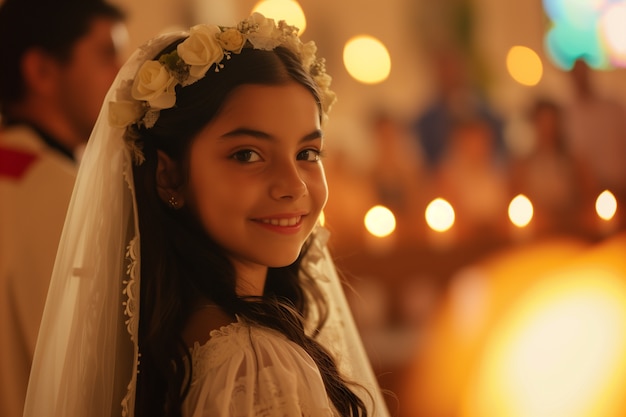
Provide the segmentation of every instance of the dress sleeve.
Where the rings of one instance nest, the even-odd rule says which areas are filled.
[[[193,368],[191,387],[183,405],[183,416],[188,417],[290,417],[294,416],[315,417],[325,417],[334,416],[332,406],[328,398],[317,366],[307,353],[297,345],[287,340],[281,335],[270,330],[236,323],[213,333],[211,339],[205,345],[196,345],[191,351]]]

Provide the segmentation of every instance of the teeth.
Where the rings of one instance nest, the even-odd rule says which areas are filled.
[[[289,218],[273,219],[261,219],[261,222],[266,224],[270,224],[276,226],[286,227],[289,226],[293,226],[299,223],[301,219],[301,215],[296,217]]]

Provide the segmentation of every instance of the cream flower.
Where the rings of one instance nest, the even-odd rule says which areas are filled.
[[[208,70],[215,64],[215,72],[229,65],[223,62],[225,56],[229,58],[232,53],[240,53],[244,46],[262,50],[272,50],[279,46],[289,49],[298,57],[303,67],[313,79],[319,88],[324,120],[336,99],[335,94],[329,89],[332,79],[326,72],[324,59],[316,59],[317,47],[313,41],[302,43],[298,36],[298,29],[282,21],[277,22],[258,13],[254,14],[234,27],[221,27],[214,25],[198,25],[191,28],[188,37],[178,45],[176,50],[143,63],[134,79],[123,81],[117,91],[115,100],[109,103],[109,123],[115,127],[125,127],[136,123],[149,129],[154,126],[160,116],[160,110],[173,107],[176,103],[176,88],[179,84],[182,88],[206,76]],[[136,143],[134,138],[131,134],[128,138],[129,147],[135,158],[135,163],[141,164],[143,157],[140,143]]]
[[[282,32],[277,28],[273,19],[267,18],[259,13],[254,13],[249,17],[249,22],[255,30],[251,31],[248,35],[248,39],[255,49],[267,50],[271,50],[273,49],[281,44]]]
[[[165,109],[173,107],[176,101],[175,88],[177,82],[170,72],[157,61],[145,61],[141,67],[132,85],[132,97],[136,100],[148,101],[150,107],[156,109]]]
[[[219,64],[222,60],[224,55],[224,51],[217,38],[221,31],[219,27],[215,25],[198,25],[191,28],[189,37],[177,47],[178,54],[183,61],[190,66],[189,73],[189,78],[185,83],[186,86],[204,77],[209,68],[214,64]]]
[[[295,53],[300,55],[302,50],[302,43],[298,36],[298,29],[294,26],[288,25],[283,21],[279,21],[278,25],[278,29],[282,34],[280,38],[281,42],[281,46],[285,47]]]
[[[302,63],[307,70],[312,66],[316,59],[317,47],[314,41],[310,41],[301,45],[301,49],[300,51]]]
[[[139,120],[143,115],[143,108],[140,101],[111,101],[109,104],[109,123],[114,127],[123,128]]]
[[[324,90],[329,89],[332,81],[332,77],[326,73],[322,73],[313,77],[316,83],[320,88]]]
[[[218,34],[218,41],[222,47],[224,49],[235,53],[239,53],[243,47],[246,41],[246,39],[240,31],[235,28],[229,28],[222,32]]]

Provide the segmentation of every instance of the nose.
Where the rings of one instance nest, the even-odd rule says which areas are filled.
[[[304,196],[307,192],[307,186],[298,168],[296,161],[277,163],[275,169],[274,167],[270,189],[270,195],[273,199],[280,200],[295,200]]]

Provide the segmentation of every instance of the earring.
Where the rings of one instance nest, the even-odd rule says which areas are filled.
[[[169,206],[173,209],[176,210],[180,208],[179,205],[180,204],[178,200],[177,200],[175,196],[170,196],[169,200],[168,201]]]

